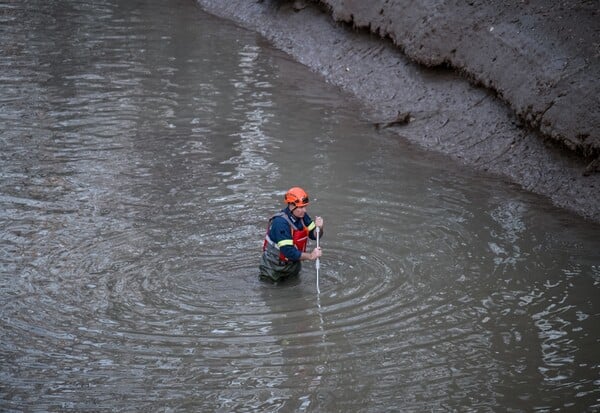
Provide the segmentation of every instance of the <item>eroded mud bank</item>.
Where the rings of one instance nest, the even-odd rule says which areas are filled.
[[[364,102],[371,112],[366,115],[382,133],[394,133],[427,149],[436,150],[475,168],[504,176],[528,190],[551,198],[555,204],[600,223],[600,177],[592,162],[598,154],[598,44],[589,44],[599,37],[596,20],[587,19],[577,24],[577,17],[586,13],[596,17],[595,2],[580,1],[568,6],[578,13],[565,15],[561,33],[570,33],[563,44],[560,36],[549,37],[542,29],[550,24],[543,19],[556,12],[551,7],[522,1],[529,14],[514,5],[507,6],[498,2],[467,2],[459,7],[454,4],[435,6],[426,2],[404,7],[402,1],[384,2],[378,7],[363,8],[360,1],[339,1],[315,2],[272,0],[255,1],[239,0],[196,0],[204,10],[261,33],[274,45]],[[566,56],[573,47],[579,47],[579,55]],[[519,33],[528,29],[537,35],[528,37]],[[547,43],[539,50],[535,44],[545,39]],[[583,37],[585,24],[589,25],[586,41]]]
[[[462,72],[472,80],[494,90],[528,126],[572,149],[588,155],[600,153],[600,22],[600,8],[597,1],[568,1],[529,0],[508,2],[503,0],[469,1],[440,1],[376,0],[366,2],[358,0],[321,0],[330,7],[334,18],[389,38],[411,59],[427,66],[447,65]]]

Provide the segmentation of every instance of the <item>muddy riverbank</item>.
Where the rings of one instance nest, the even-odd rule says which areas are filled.
[[[548,5],[543,2],[525,1],[513,6],[499,1],[436,5],[427,3],[409,7],[401,1],[379,2],[364,8],[358,1],[333,1],[316,2],[269,0],[251,2],[240,0],[227,1],[196,0],[202,9],[260,33],[273,44],[364,103],[366,112],[360,115],[380,133],[391,133],[427,149],[442,153],[474,168],[503,176],[527,190],[550,198],[554,204],[600,223],[600,174],[596,165],[600,149],[598,80],[600,54],[597,3],[584,1]]]

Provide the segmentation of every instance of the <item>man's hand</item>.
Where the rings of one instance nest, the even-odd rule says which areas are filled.
[[[316,226],[322,228],[323,226],[323,218],[319,216],[316,216],[314,221]]]
[[[315,260],[320,257],[322,256],[322,254],[321,247],[316,247],[310,254],[310,258],[311,260]]]

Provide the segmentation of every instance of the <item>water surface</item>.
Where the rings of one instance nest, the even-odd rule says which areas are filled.
[[[600,379],[597,348],[600,335],[600,227],[551,206],[547,200],[524,192],[498,178],[478,175],[438,156],[425,153],[375,129],[359,117],[364,108],[270,46],[257,35],[203,13],[190,1],[68,1],[0,2],[0,324],[0,408],[4,411],[262,411],[266,412],[499,411],[593,411],[600,408]],[[306,263],[299,278],[280,285],[263,284],[257,278],[258,258],[268,217],[282,207],[283,191],[298,184],[307,189],[313,200],[309,212],[325,217],[319,295],[314,264]]]

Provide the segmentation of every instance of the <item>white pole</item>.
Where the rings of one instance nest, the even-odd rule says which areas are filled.
[[[318,257],[316,260],[316,285],[318,294],[320,294],[319,283],[319,275],[320,261]],[[320,227],[316,227],[316,240],[317,248],[319,248],[319,243]]]

